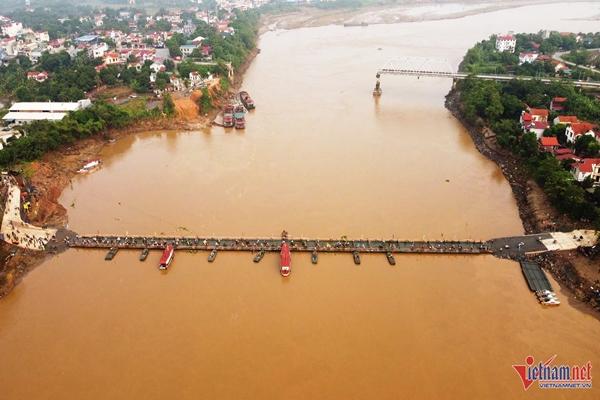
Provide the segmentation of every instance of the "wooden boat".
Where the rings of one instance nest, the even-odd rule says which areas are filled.
[[[265,252],[265,250],[260,250],[255,256],[253,260],[256,263],[260,262],[264,256]]]
[[[210,262],[212,263],[215,259],[217,255],[217,250],[215,249],[213,249],[210,253],[208,257],[208,262]]]
[[[253,100],[246,91],[240,91],[239,95],[242,103],[246,109],[251,110],[255,108],[255,105]]]
[[[140,261],[145,261],[148,256],[149,252],[149,250],[148,248],[144,248],[141,252],[139,258]]]
[[[316,250],[314,250],[311,255],[311,261],[313,264],[317,264],[318,262],[318,254]]]
[[[239,105],[234,108],[234,115],[233,113],[234,121],[234,125],[236,129],[245,129],[245,111],[243,106]]]
[[[354,251],[353,254],[354,263],[357,265],[360,265],[361,263],[361,261],[359,253],[356,251]]]
[[[394,266],[396,263],[395,259],[391,252],[388,251],[386,254],[387,259],[390,265]]]
[[[114,258],[118,251],[118,249],[117,247],[114,247],[110,248],[105,257],[105,260],[108,261],[112,260]]]
[[[232,104],[228,104],[224,107],[223,114],[223,126],[226,127],[233,127],[234,125],[234,107]]]

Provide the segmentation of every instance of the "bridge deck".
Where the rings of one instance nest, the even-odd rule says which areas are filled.
[[[600,88],[600,82],[596,81],[585,81],[548,77],[540,77],[505,74],[469,74],[461,72],[435,71],[425,70],[383,68],[376,72],[381,75],[385,74],[424,77],[436,77],[458,79],[465,79],[469,77],[486,80],[504,81],[519,80],[524,81],[537,80],[544,83],[568,83],[577,87],[592,88]]]
[[[167,244],[173,244],[177,249],[188,250],[209,250],[216,249],[224,251],[280,251],[282,240],[278,238],[214,238],[180,237],[106,236],[76,236],[65,240],[68,246],[74,248],[91,248],[106,249],[110,248],[129,249],[164,249]],[[487,242],[475,241],[410,241],[388,240],[349,240],[289,238],[288,242],[292,251],[299,252],[345,252],[384,253],[388,252],[395,253],[474,254],[489,254],[493,252]]]

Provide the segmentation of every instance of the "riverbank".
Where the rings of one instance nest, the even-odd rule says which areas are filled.
[[[297,10],[264,16],[261,28],[261,33],[271,30],[284,29],[293,29],[331,25],[341,25],[348,24],[356,26],[362,24],[389,24],[405,22],[416,22],[454,19],[513,8],[535,5],[557,3],[564,3],[564,0],[545,0],[485,1],[464,1],[459,3],[455,1],[439,2],[432,1],[426,2],[411,0],[405,0],[393,5],[375,5],[356,8],[342,8],[324,9],[313,7],[301,7]]]
[[[456,89],[452,89],[446,97],[446,107],[462,124],[470,136],[475,146],[480,153],[498,165],[511,187],[519,212],[525,233],[530,234],[551,230],[570,231],[581,227],[581,223],[577,223],[559,212],[554,208],[541,188],[531,177],[522,161],[509,151],[501,148],[497,143],[494,133],[480,121],[479,127],[469,123],[463,114],[459,98],[460,94]],[[531,257],[545,269],[578,300],[588,305],[595,310],[595,315],[600,317],[600,305],[591,288],[600,286],[600,268],[593,262],[576,251],[549,253]]]
[[[125,136],[145,131],[158,130],[193,130],[197,129],[196,123],[184,122],[171,118],[159,118],[141,121],[127,128],[110,130],[90,138],[78,141],[72,145],[46,154],[39,160],[22,165],[24,177],[34,190],[28,215],[28,222],[36,226],[53,227],[63,231],[67,224],[68,220],[67,211],[58,201],[62,192],[69,184],[83,164],[98,158],[104,147]],[[0,259],[2,263],[0,267],[0,299],[8,294],[21,280],[25,275],[54,254],[54,251],[36,251],[20,248],[1,241],[0,246]],[[4,206],[4,196],[2,196],[2,209]]]
[[[23,164],[19,168],[28,182],[34,189],[34,195],[32,196],[28,222],[37,226],[47,226],[64,230],[68,223],[68,214],[64,206],[60,204],[59,199],[64,189],[69,185],[79,169],[89,161],[99,159],[102,151],[105,147],[126,136],[142,132],[159,130],[166,131],[194,131],[210,127],[212,122],[223,104],[235,95],[243,83],[244,74],[260,51],[258,48],[254,48],[236,72],[236,76],[226,93],[221,93],[221,87],[217,88],[212,99],[213,107],[207,114],[201,115],[193,96],[182,96],[174,99],[178,114],[174,117],[165,117],[146,119],[125,128],[108,130],[91,138],[80,140],[69,146],[48,153],[38,160]],[[8,294],[21,280],[29,272],[42,263],[47,258],[54,254],[48,251],[40,252],[19,248],[2,241],[0,245],[0,299]]]

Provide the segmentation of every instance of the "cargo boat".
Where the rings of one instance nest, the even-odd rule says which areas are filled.
[[[159,263],[159,269],[162,270],[166,270],[170,265],[173,259],[174,255],[174,249],[173,245],[170,244],[166,246],[165,250],[164,250]]]
[[[255,108],[255,105],[253,100],[246,91],[241,91],[239,94],[241,102],[247,108],[245,109],[251,110]]]
[[[234,125],[236,129],[244,129],[245,127],[245,111],[243,107],[244,106],[239,105],[234,108],[234,115],[233,113],[234,121]]]
[[[233,127],[234,125],[234,106],[230,104],[229,104],[224,107],[223,114],[223,126],[226,127]]]
[[[289,276],[291,269],[291,256],[289,247],[287,242],[283,241],[281,248],[280,255],[280,272],[283,277]]]

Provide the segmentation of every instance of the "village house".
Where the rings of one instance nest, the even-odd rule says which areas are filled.
[[[549,153],[554,154],[556,150],[560,147],[560,145],[557,138],[555,137],[541,137],[539,140],[539,145],[540,151]]]
[[[2,48],[5,52],[7,56],[15,56],[18,54],[18,50],[17,41],[15,37],[10,37],[6,38],[0,39],[0,48]]]
[[[200,36],[199,36],[195,38],[191,41],[192,44],[196,46],[200,46],[205,39],[204,37]]]
[[[119,53],[113,52],[107,52],[104,57],[104,64],[107,65],[119,64],[121,61]]]
[[[496,38],[496,47],[497,51],[502,52],[508,51],[509,52],[514,53],[516,46],[516,37],[511,33],[504,35],[498,35]]]
[[[78,45],[83,45],[87,47],[91,46],[91,45],[99,43],[99,36],[97,35],[93,35],[89,34],[91,35],[86,35],[76,38],[75,41]]]
[[[88,53],[90,57],[95,58],[100,58],[104,57],[104,55],[109,49],[107,44],[105,43],[99,43],[101,44],[93,45],[88,49]]]
[[[189,75],[190,85],[193,87],[197,87],[201,85],[203,81],[201,74],[195,71],[193,71],[189,73]]]
[[[532,63],[538,58],[539,54],[540,53],[534,52],[521,52],[519,55],[519,65],[521,65],[525,63]]]
[[[9,21],[1,24],[0,28],[2,35],[3,36],[14,37],[18,35],[22,32],[23,28],[23,24],[19,22]]]
[[[149,67],[152,72],[156,73],[160,72],[164,72],[166,71],[166,67],[161,63],[155,61]]]
[[[559,148],[554,151],[554,155],[557,160],[562,161],[567,160],[580,161],[580,158],[573,153],[572,149],[566,148]]]
[[[588,135],[596,138],[596,132],[597,126],[588,122],[578,122],[576,123],[572,123],[568,125],[565,132],[567,140],[567,142],[571,143],[575,143],[578,137],[582,135]]]
[[[571,172],[575,179],[579,182],[583,182],[588,177],[592,179],[594,186],[600,186],[600,158],[586,158],[588,159],[583,159],[578,162],[573,163],[571,167]]]
[[[527,116],[528,114],[531,118],[531,121],[534,121],[547,122],[548,118],[549,112],[547,109],[535,108],[527,107],[527,109],[526,110],[522,112],[522,118]]]
[[[102,14],[94,16],[94,23],[96,27],[102,27],[104,24],[104,19],[106,16],[105,14]]]
[[[49,76],[47,72],[44,71],[40,72],[34,71],[31,71],[27,72],[27,78],[41,83],[47,80]]]
[[[567,102],[567,98],[563,97],[554,97],[551,102],[550,105],[550,110],[559,112],[564,110],[565,108],[565,103]]]
[[[548,115],[548,110],[544,109],[537,109],[528,107],[527,110],[522,111],[520,122],[523,132],[528,133],[534,133],[538,140],[542,137],[545,130],[549,128],[549,125],[547,121]]]
[[[173,75],[170,78],[170,83],[172,86],[173,90],[177,91],[181,91],[185,89],[186,87],[184,82],[179,78]]]
[[[553,124],[556,125],[560,124],[564,125],[568,125],[579,122],[578,118],[576,116],[564,115],[560,115],[562,116],[558,116],[553,120]]]
[[[561,72],[565,74],[570,74],[571,72],[570,68],[564,63],[560,62],[556,62],[555,67],[554,66],[555,73],[557,73]]]
[[[194,50],[198,48],[199,47],[193,44],[185,44],[180,46],[180,50],[182,54],[182,55],[187,57],[191,55],[192,54]]]

